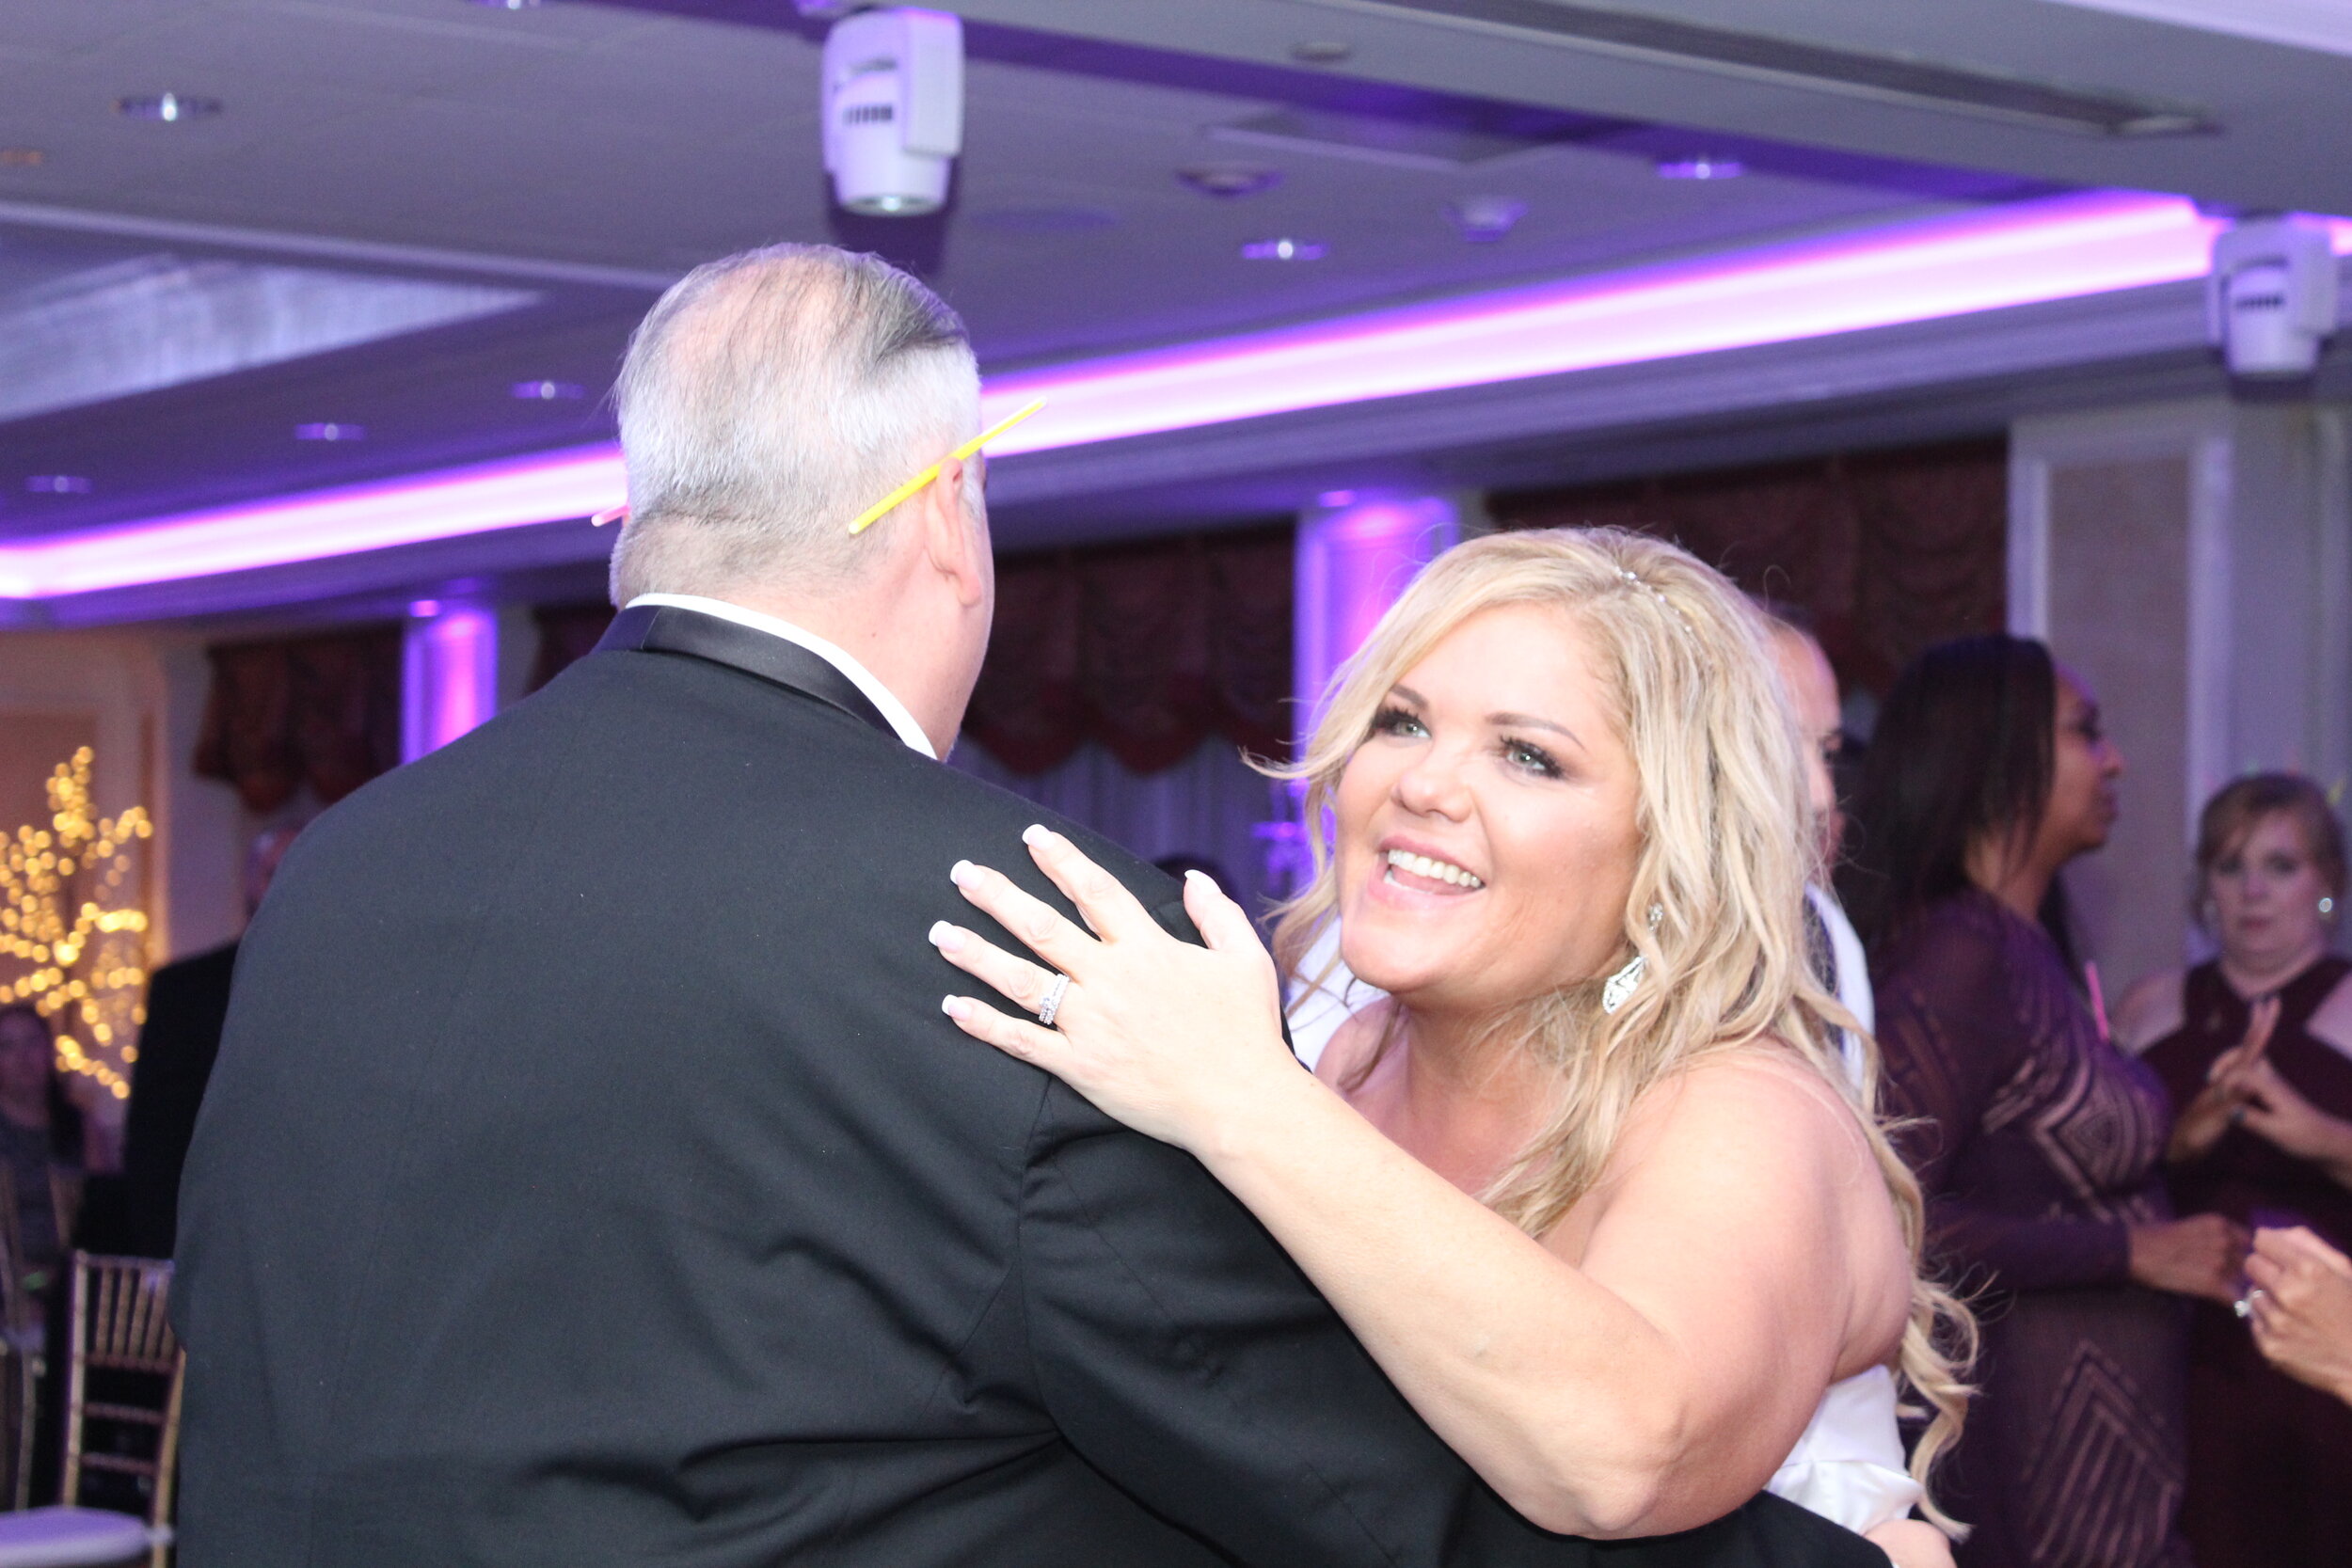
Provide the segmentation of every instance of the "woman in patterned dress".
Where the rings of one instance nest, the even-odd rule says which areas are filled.
[[[2218,792],[2202,812],[2197,859],[2199,915],[2221,948],[2215,961],[2153,976],[2134,989],[2118,1014],[2118,1037],[2163,1078],[2178,1117],[2168,1150],[2171,1195],[2182,1212],[2213,1212],[2246,1226],[2307,1227],[2341,1250],[2352,1241],[2352,964],[2328,952],[2336,908],[2346,889],[2344,836],[2323,793],[2308,780],[2281,773],[2243,778]],[[2188,1484],[2182,1523],[2203,1568],[2253,1568],[2341,1560],[2352,1550],[2352,1408],[2268,1367],[2243,1321],[2220,1303],[2200,1303],[2193,1313],[2188,1377]]]
[[[2151,1069],[2110,1047],[2079,993],[2064,942],[2042,920],[2060,866],[2106,841],[2123,760],[2101,731],[2096,698],[2037,641],[1992,635],[1944,643],[1918,657],[1890,692],[1858,789],[1845,903],[1871,948],[1890,1113],[1917,1118],[1906,1143],[1928,1196],[1931,1247],[1957,1283],[1977,1293],[1984,1326],[1979,1402],[1942,1483],[1952,1512],[1975,1529],[1958,1555],[1964,1568],[2177,1568],[2192,1560],[2176,1525],[2184,1480],[2185,1296],[2234,1300],[2245,1233],[2217,1216],[2174,1221],[2159,1173],[2169,1120],[2166,1093]]]

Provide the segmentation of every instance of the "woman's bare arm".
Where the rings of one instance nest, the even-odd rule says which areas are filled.
[[[1267,1225],[1439,1435],[1531,1521],[1553,1530],[1595,1536],[1655,1535],[1693,1527],[1744,1503],[1786,1457],[1832,1379],[1890,1354],[1908,1305],[1908,1263],[1886,1194],[1859,1131],[1831,1090],[1786,1066],[1731,1057],[1690,1073],[1639,1109],[1612,1170],[1587,1203],[1580,1265],[1527,1237],[1391,1143],[1281,1051],[1273,972],[1240,910],[1200,879],[1187,886],[1187,906],[1211,943],[1205,950],[1168,940],[1118,883],[1049,834],[1037,855],[1102,936],[1097,942],[993,873],[959,867],[965,894],[1074,979],[1055,1032],[970,1003],[953,1010],[967,1031],[1057,1073],[1128,1125],[1187,1148]],[[949,958],[1033,1010],[1048,974],[964,931],[935,935]]]

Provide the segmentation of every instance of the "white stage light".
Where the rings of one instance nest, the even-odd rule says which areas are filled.
[[[953,159],[961,150],[963,105],[962,36],[960,19],[953,14],[906,8],[869,8],[839,15],[839,0],[801,0],[803,14],[835,14],[823,52],[823,150],[837,201],[845,210],[866,215],[914,216],[936,211],[946,198]]]
[[[2220,232],[2215,239],[2207,292],[2209,337],[2235,376],[2253,378],[2303,376],[2313,372],[2322,347],[2337,325],[2338,275],[2328,230],[2322,225],[2276,216],[2246,219]]]

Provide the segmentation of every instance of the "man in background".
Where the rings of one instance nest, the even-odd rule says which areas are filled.
[[[1837,865],[1844,822],[1836,793],[1832,768],[1845,742],[1836,677],[1820,643],[1804,624],[1803,612],[1787,605],[1757,600],[1770,627],[1769,647],[1805,741],[1804,758],[1809,792],[1819,832],[1821,874],[1825,877]],[[1874,1029],[1874,999],[1861,941],[1832,893],[1820,884],[1808,885],[1809,924],[1816,939],[1815,963],[1825,982],[1866,1031]],[[1858,1065],[1859,1044],[1849,1037],[1845,1044],[1850,1062]]]
[[[164,966],[150,978],[146,1022],[140,1033],[125,1132],[123,1248],[135,1256],[162,1258],[173,1256],[182,1172],[202,1097],[219,1050],[240,942],[235,941]],[[246,912],[250,920],[298,829],[281,825],[263,831],[249,845],[243,874]]]

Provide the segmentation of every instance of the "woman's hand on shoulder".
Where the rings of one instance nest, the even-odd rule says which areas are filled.
[[[944,1007],[965,1032],[1058,1076],[1107,1114],[1136,1130],[1200,1153],[1210,1140],[1237,1132],[1248,1114],[1264,1108],[1269,1089],[1313,1083],[1282,1045],[1279,983],[1273,964],[1242,909],[1199,872],[1184,878],[1184,906],[1207,944],[1198,947],[1168,935],[1127,889],[1063,836],[1034,826],[1023,835],[1037,864],[1077,907],[1090,933],[992,869],[960,862],[951,875],[966,898],[1027,944],[1049,968],[1006,951],[969,929],[940,922],[930,938],[946,958],[1029,1013],[1037,1013],[1059,974],[1069,976],[1050,1028],[1009,1016],[970,997],[948,996]]]

